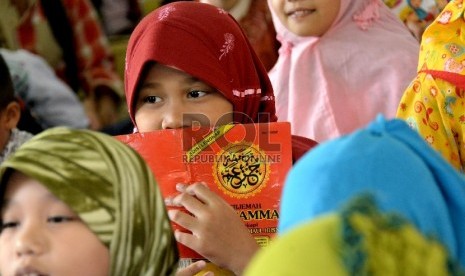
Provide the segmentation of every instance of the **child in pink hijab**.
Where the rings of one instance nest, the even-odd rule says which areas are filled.
[[[278,37],[282,44],[278,61],[269,74],[275,91],[278,121],[291,121],[293,134],[307,137],[320,142],[345,134],[365,125],[381,113],[388,117],[395,117],[397,107],[403,92],[415,75],[419,49],[419,44],[406,28],[380,0],[316,0],[310,1],[268,0]]]

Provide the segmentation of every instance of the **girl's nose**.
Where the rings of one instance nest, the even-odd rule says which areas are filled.
[[[38,225],[23,224],[20,228],[15,238],[15,250],[18,257],[39,255],[43,253],[46,248],[46,244],[47,244],[45,235]]]
[[[163,129],[172,129],[183,128],[189,126],[187,123],[188,110],[185,109],[183,104],[181,103],[172,103],[167,106],[167,107],[163,115],[162,128]]]

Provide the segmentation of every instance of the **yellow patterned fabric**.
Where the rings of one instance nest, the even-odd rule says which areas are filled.
[[[363,271],[365,275],[373,275],[377,274],[390,275],[429,275],[442,276],[449,275],[447,253],[444,246],[438,242],[433,240],[428,240],[423,234],[410,224],[406,223],[399,225],[391,224],[397,219],[389,214],[385,215],[378,214],[374,216],[360,213],[356,213],[349,217],[349,222],[356,234],[362,237],[363,241],[359,244],[360,250],[365,258],[365,262],[358,267],[354,265],[351,275],[361,275],[357,273]],[[350,249],[344,254],[348,255],[353,253]],[[344,256],[347,260],[349,256]]]
[[[286,275],[290,276],[297,275],[428,275],[434,276],[462,275],[459,266],[449,259],[447,251],[443,245],[436,240],[427,238],[411,224],[395,213],[383,213],[375,205],[372,199],[365,197],[355,198],[345,210],[324,215],[300,225],[278,237],[272,244],[262,250],[255,256],[245,272],[245,276],[266,275],[271,276]]]
[[[111,275],[174,275],[178,262],[178,254],[176,244],[162,198],[150,169],[139,155],[132,149],[110,136],[101,133],[85,130],[73,130],[65,128],[54,128],[46,131],[36,136],[24,144],[0,166],[1,186],[3,191],[12,168],[40,182],[58,198],[70,206],[109,249],[111,258]]]
[[[452,0],[433,23],[428,27],[423,35],[420,52],[418,70],[418,74],[406,90],[401,101],[396,116],[407,121],[410,127],[418,131],[423,138],[457,169],[463,172],[465,167],[465,20],[464,16],[465,6],[462,0]]]

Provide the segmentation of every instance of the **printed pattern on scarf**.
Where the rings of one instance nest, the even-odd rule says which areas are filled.
[[[222,49],[220,49],[221,54],[219,58],[219,61],[231,51],[234,49],[234,44],[235,40],[234,35],[230,33],[225,33],[224,36],[225,41],[222,47]]]
[[[464,8],[461,0],[451,2],[436,20],[425,32],[420,53],[419,74],[407,89],[401,101],[398,111],[397,116],[406,120],[412,128],[417,130],[427,143],[437,150],[455,167],[463,172],[465,167],[465,91],[463,87],[459,87],[460,82],[465,79],[465,69],[463,65],[465,60],[465,50],[463,46],[463,32],[465,31]],[[446,80],[441,76],[452,76]],[[455,84],[450,82],[457,81]]]

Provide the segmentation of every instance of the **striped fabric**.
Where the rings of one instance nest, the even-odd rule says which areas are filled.
[[[38,135],[26,143],[0,166],[3,186],[9,174],[5,174],[8,168],[17,170],[41,182],[56,196],[71,207],[110,250],[111,258],[111,275],[173,275],[177,267],[178,254],[174,238],[161,196],[150,170],[137,153],[110,136],[86,130],[72,130],[65,128],[55,128]]]

